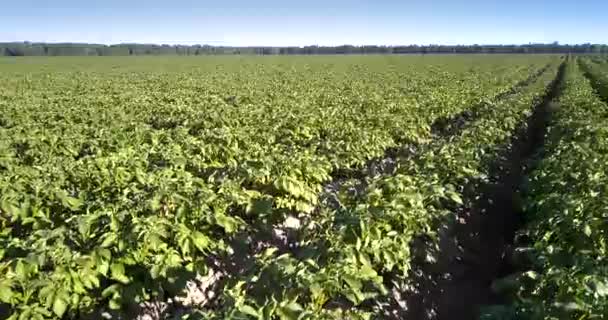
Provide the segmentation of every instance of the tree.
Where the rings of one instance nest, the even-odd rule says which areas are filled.
[[[53,44],[22,42],[14,42],[12,43],[0,43],[0,55],[11,56],[51,56],[76,55],[81,56],[94,55],[98,56],[139,55],[211,55],[232,54],[255,55],[332,54],[382,54],[457,53],[461,54],[472,53],[567,53],[577,54],[592,53],[599,54],[608,52],[608,45],[598,44],[561,45],[557,42],[546,44],[509,45],[432,45],[420,46],[416,45],[400,46],[376,46],[372,45],[364,46],[343,45],[333,47],[316,45],[300,47],[228,47],[224,46],[196,45],[189,46],[185,45],[129,44],[107,45],[80,43],[65,43]]]

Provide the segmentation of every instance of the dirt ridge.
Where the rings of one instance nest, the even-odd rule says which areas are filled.
[[[515,267],[510,264],[508,254],[509,249],[513,242],[516,230],[521,227],[522,207],[519,197],[519,189],[529,171],[535,155],[542,149],[553,102],[560,94],[564,76],[565,62],[561,63],[556,77],[551,83],[546,94],[540,103],[534,107],[533,114],[521,125],[511,143],[491,166],[491,182],[474,189],[466,196],[474,202],[470,211],[457,212],[458,220],[465,223],[455,223],[442,231],[436,263],[430,263],[417,259],[414,269],[416,277],[414,293],[409,295],[407,303],[408,309],[400,317],[407,319],[456,319],[476,319],[482,306],[504,303],[504,298],[492,291],[491,286],[493,281],[513,272]],[[476,195],[481,196],[474,201]]]

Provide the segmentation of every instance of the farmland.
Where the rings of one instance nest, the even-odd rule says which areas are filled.
[[[608,64],[600,57],[563,57],[556,55],[429,55],[425,56],[161,57],[34,57],[0,58],[0,318],[23,319],[135,318],[272,319],[468,319],[478,316],[488,319],[604,319],[608,314],[608,227],[606,209],[608,86]]]

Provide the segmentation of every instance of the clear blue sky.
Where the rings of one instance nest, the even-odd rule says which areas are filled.
[[[88,42],[109,44],[126,42],[184,44],[206,43],[220,45],[296,45],[383,44],[387,45],[406,44],[480,44],[546,42],[558,41],[562,43],[608,43],[608,0],[471,0],[467,1],[447,0],[410,1],[406,0],[272,0],[266,1],[244,0],[168,0],[3,0],[0,12],[0,41]]]

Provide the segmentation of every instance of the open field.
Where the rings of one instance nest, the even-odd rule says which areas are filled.
[[[496,319],[605,319],[608,315],[608,141],[608,63],[601,57],[564,57],[557,55],[429,55],[425,56],[155,57],[32,57],[0,58],[0,318],[23,319],[132,319],[177,319],[184,317],[210,319]]]

